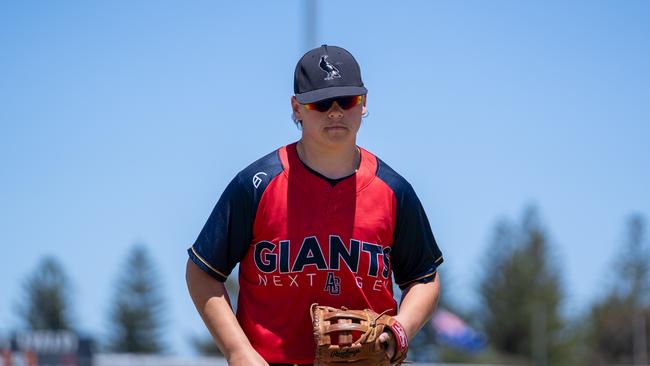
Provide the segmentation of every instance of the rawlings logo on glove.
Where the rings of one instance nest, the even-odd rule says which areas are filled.
[[[315,366],[345,365],[350,366],[381,366],[400,365],[406,358],[408,347],[408,342],[406,334],[400,323],[389,315],[379,314],[369,309],[361,310],[350,310],[344,307],[339,309],[331,307],[312,304],[311,313],[316,349]],[[395,339],[396,349],[393,358],[389,359],[385,349],[385,344],[379,341],[379,336],[386,331],[391,332]]]

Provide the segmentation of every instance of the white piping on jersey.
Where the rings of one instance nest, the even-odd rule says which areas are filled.
[[[191,249],[195,256],[205,265],[210,269],[216,273],[220,275],[225,278],[227,278],[228,277],[216,269],[214,268],[205,260],[196,252],[193,246],[192,245]]]

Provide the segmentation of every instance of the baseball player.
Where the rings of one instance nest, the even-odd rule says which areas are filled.
[[[367,90],[362,82],[360,68],[353,56],[343,48],[324,45],[306,53],[297,64],[294,77],[294,95],[291,99],[294,120],[302,132],[300,140],[278,149],[256,161],[236,175],[221,196],[194,244],[188,249],[187,280],[189,291],[198,311],[230,365],[308,365],[314,362],[314,342],[309,310],[312,303],[354,309],[371,309],[379,313],[387,311],[402,327],[410,340],[432,315],[439,295],[437,268],[443,260],[422,206],[410,184],[384,162],[368,151],[356,145],[356,136],[366,109]],[[240,288],[236,316],[232,310],[224,282],[238,262]],[[395,348],[395,336],[389,331],[380,336],[390,359]],[[399,311],[393,295],[393,278],[403,291]]]

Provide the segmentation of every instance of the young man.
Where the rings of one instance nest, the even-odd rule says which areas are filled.
[[[431,316],[439,295],[439,281],[436,272],[442,258],[424,211],[410,184],[374,155],[356,145],[356,136],[366,109],[366,93],[357,62],[349,52],[339,47],[324,45],[305,54],[297,64],[294,77],[294,95],[291,99],[294,119],[301,126],[302,136],[298,142],[283,147],[260,159],[239,173],[226,188],[195,243],[188,249],[187,280],[189,291],[200,314],[230,365],[311,364],[314,360],[314,346],[310,309],[312,303],[354,309],[370,308],[379,313],[387,310],[401,324],[410,340]],[[223,282],[238,262],[240,290],[236,317],[232,311]],[[391,358],[395,345],[393,335],[388,331],[380,336]],[[392,290],[392,276],[403,291],[398,313]]]

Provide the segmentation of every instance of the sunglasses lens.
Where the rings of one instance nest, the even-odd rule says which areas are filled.
[[[342,109],[347,110],[352,108],[360,104],[362,100],[362,96],[352,96],[348,97],[342,97],[333,99],[329,99],[313,103],[304,104],[306,108],[312,110],[316,110],[320,112],[325,112],[329,110],[334,102],[335,100]]]
[[[318,101],[320,102],[313,103],[315,109],[320,112],[324,112],[328,111],[331,107],[334,101],[335,100],[329,99],[331,100]]]
[[[359,104],[362,97],[358,96],[351,96],[349,97],[345,97],[337,99],[337,102],[341,107],[342,108],[346,110],[351,108]]]

